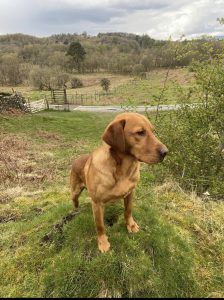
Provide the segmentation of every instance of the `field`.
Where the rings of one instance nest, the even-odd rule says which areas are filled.
[[[224,256],[223,225],[224,203],[202,200],[193,193],[189,194],[183,191],[175,182],[167,181],[160,185],[154,168],[142,165],[141,181],[137,189],[134,214],[141,227],[140,233],[136,235],[129,235],[124,227],[122,202],[107,207],[105,220],[108,234],[112,245],[112,251],[103,255],[98,252],[89,196],[85,191],[82,196],[80,212],[75,213],[69,199],[68,176],[72,158],[91,151],[100,144],[100,137],[105,127],[114,116],[113,114],[72,113],[64,112],[43,112],[32,116],[10,117],[0,117],[0,228],[1,232],[0,245],[0,297],[176,297],[224,297]]]
[[[167,70],[161,69],[152,71],[147,74],[147,78],[142,80],[138,77],[134,77],[118,75],[113,75],[105,73],[87,74],[80,74],[76,76],[81,79],[84,85],[84,88],[72,89],[67,90],[70,99],[80,102],[77,104],[92,105],[109,105],[113,104],[132,105],[156,105],[163,89],[164,84],[166,81],[164,95],[161,100],[161,104],[174,104],[180,102],[176,87],[179,83],[181,86],[186,88],[192,85],[194,79],[192,74],[186,69],[173,69],[168,72],[168,79],[166,79]],[[20,86],[18,87],[13,87],[14,90],[21,93],[32,101],[40,99],[44,97],[50,97],[50,91],[41,91],[33,90],[32,87],[26,86]],[[108,94],[104,93],[100,85],[100,80],[105,77],[111,80],[111,85],[110,90]],[[11,92],[13,88],[3,87],[0,89],[3,91]]]

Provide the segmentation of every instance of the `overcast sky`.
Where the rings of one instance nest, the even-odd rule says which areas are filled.
[[[166,39],[170,37],[177,39],[183,34],[188,37],[193,37],[205,34],[218,35],[224,35],[224,27],[217,22],[217,17],[224,17],[224,0],[137,0],[0,0],[0,34],[13,33],[22,33],[40,36],[47,36],[57,33],[81,33],[85,31],[89,34],[94,35],[100,32],[125,32],[141,34],[149,34],[151,37],[159,39]]]

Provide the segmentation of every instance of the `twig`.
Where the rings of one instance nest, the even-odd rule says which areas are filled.
[[[172,58],[170,62],[169,66],[166,73],[165,79],[163,83],[163,87],[161,92],[158,98],[157,108],[156,111],[156,115],[155,122],[156,124],[158,119],[159,113],[159,108],[161,103],[161,99],[163,98],[165,90],[166,90],[167,83],[171,67],[173,63],[173,58]],[[176,57],[176,53],[177,55],[178,48],[176,48],[174,54],[174,56],[172,57]]]

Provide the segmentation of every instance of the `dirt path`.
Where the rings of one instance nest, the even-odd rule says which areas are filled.
[[[99,112],[115,112],[130,111],[143,112],[147,110],[148,111],[157,111],[157,106],[137,106],[133,107],[123,106],[81,106],[69,105],[69,110],[72,111],[80,111]],[[180,105],[160,105],[159,108],[160,111],[163,111],[176,110],[180,108]],[[61,110],[68,109],[68,105],[50,105],[50,109]]]

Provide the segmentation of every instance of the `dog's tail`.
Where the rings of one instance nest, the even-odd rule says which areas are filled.
[[[74,161],[72,167],[70,175],[71,196],[71,197],[74,204],[75,208],[78,208],[79,206],[79,200],[78,200],[81,193],[85,187],[85,179],[84,168],[86,163],[90,156],[91,155],[84,155]]]

